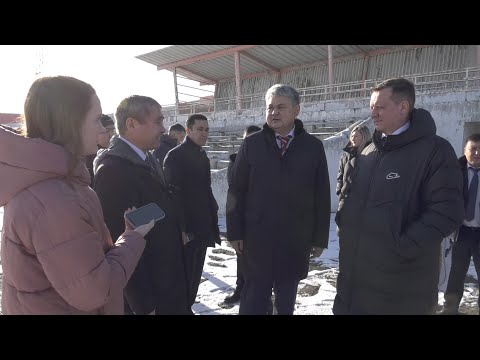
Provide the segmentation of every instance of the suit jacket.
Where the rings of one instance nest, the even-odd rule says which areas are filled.
[[[210,162],[203,148],[197,145],[187,136],[184,142],[169,152],[164,162],[164,169],[166,178],[169,183],[174,186],[181,200],[183,215],[185,221],[186,231],[194,245],[201,246],[210,246],[214,247],[216,243],[221,244],[218,226],[218,205],[213,195],[211,187]]]
[[[302,122],[296,118],[294,136],[284,156],[282,156],[273,131],[266,123],[262,130],[247,137],[243,142],[233,165],[227,200],[227,239],[232,240],[243,240],[245,276],[269,280],[274,279],[301,279],[307,277],[309,266],[309,258],[312,246],[327,248],[330,223],[330,192],[327,162],[322,142],[304,130]]]
[[[149,203],[155,203],[166,213],[166,217],[156,223],[154,227],[146,236],[147,244],[143,255],[135,271],[125,289],[125,295],[128,302],[133,311],[138,314],[146,314],[155,309],[156,314],[188,314],[187,285],[184,265],[183,244],[181,240],[181,222],[178,216],[174,197],[164,179],[160,165],[150,153],[150,160],[154,164],[155,170],[148,166],[128,144],[119,138],[114,138],[108,150],[100,151],[94,162],[94,189],[97,193],[102,205],[106,223],[114,239],[124,230],[124,211],[128,208],[134,206],[138,208]]]

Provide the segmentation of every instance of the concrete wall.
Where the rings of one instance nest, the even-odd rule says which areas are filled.
[[[305,123],[320,122],[353,122],[369,117],[369,97],[362,99],[355,99],[340,101],[326,101],[301,104],[301,109],[299,117]],[[265,108],[259,108],[236,111],[218,111],[205,114],[209,120],[209,126],[212,131],[236,131],[243,132],[246,126],[251,125],[255,125],[262,126],[265,122]],[[176,121],[184,126],[189,115],[178,115],[176,119],[175,116],[167,116],[165,120],[165,127],[168,129]]]
[[[467,92],[463,91],[440,94],[427,94],[417,95],[416,107],[421,107],[431,112],[437,127],[437,134],[445,138],[452,144],[457,156],[462,156],[465,139],[474,131],[478,131],[480,123],[480,90]],[[348,119],[352,121],[362,121],[368,118],[370,114],[369,105],[369,98],[359,100],[349,100],[302,105],[302,111],[299,117],[305,122],[322,121],[328,119],[329,123],[335,120],[343,122]],[[335,191],[339,160],[344,147],[348,141],[349,129],[329,138],[323,141],[327,158],[331,189],[331,195],[332,211],[337,211],[338,201]],[[220,216],[224,216],[227,190],[226,169],[212,173],[212,189],[220,208],[219,212]],[[227,111],[223,122],[234,125],[243,130],[246,124],[264,124],[264,114],[254,114],[245,112],[246,117],[236,117],[234,112],[227,121]],[[373,130],[373,125],[370,120],[366,124]],[[215,121],[210,122],[211,126]]]
[[[457,156],[463,155],[463,148],[465,139],[470,133],[464,134],[465,123],[476,122],[480,122],[480,91],[476,91],[466,92],[465,91],[441,94],[429,95],[421,95],[417,97],[417,101],[418,107],[422,107],[431,112],[437,127],[437,135],[442,136],[450,142],[455,150]]]
[[[228,186],[227,179],[227,168],[219,170],[212,171],[211,175],[212,187],[213,194],[217,202],[219,207],[219,211],[218,213],[220,217],[225,217],[225,210],[227,195]]]

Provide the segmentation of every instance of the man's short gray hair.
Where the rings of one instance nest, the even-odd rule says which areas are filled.
[[[297,90],[294,88],[288,85],[282,84],[276,84],[274,85],[268,89],[265,97],[266,103],[273,96],[284,96],[290,98],[292,102],[293,106],[298,105],[300,102],[300,96]]]
[[[127,119],[130,117],[134,118],[141,123],[144,123],[146,118],[154,108],[155,109],[161,110],[162,108],[160,104],[157,101],[150,97],[137,95],[132,95],[122,100],[118,106],[115,114],[117,131],[120,135],[124,135],[127,129],[126,124]]]

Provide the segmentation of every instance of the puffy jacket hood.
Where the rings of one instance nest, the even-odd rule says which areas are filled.
[[[8,127],[0,125],[0,177],[1,181],[0,192],[0,206],[3,206],[18,193],[36,183],[53,178],[66,178],[68,170],[68,154],[62,146],[54,144],[38,138],[28,138],[21,135]],[[90,176],[86,167],[82,162],[79,163],[73,174],[75,180],[82,182],[88,185],[90,182]]]
[[[385,151],[390,151],[404,146],[426,136],[432,136],[436,134],[436,126],[433,118],[427,110],[419,108],[420,109],[414,109],[410,117],[410,127],[404,132],[398,135],[392,136],[387,136],[387,139],[384,145],[382,145],[381,138],[382,134],[375,130],[373,137],[373,141],[378,149],[382,149]]]

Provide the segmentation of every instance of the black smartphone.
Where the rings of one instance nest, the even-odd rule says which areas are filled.
[[[156,221],[162,220],[166,215],[164,211],[155,203],[150,203],[135,210],[125,215],[127,219],[131,226],[135,228],[141,225],[149,223],[152,219]]]

